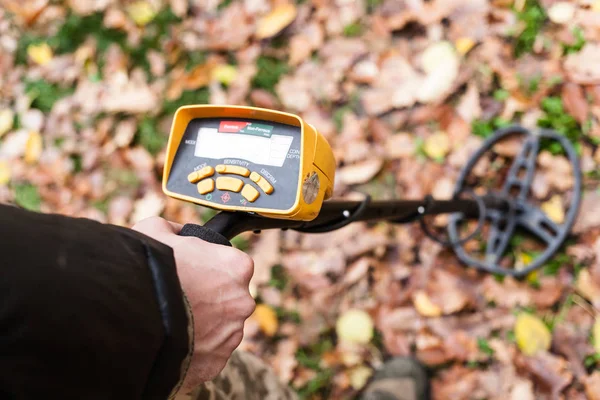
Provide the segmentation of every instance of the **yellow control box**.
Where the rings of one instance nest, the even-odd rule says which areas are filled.
[[[312,220],[318,215],[323,201],[332,196],[336,163],[330,146],[324,137],[312,126],[296,115],[278,111],[251,107],[235,106],[191,105],[178,108],[173,120],[166,155],[162,186],[168,196],[225,211],[253,212],[266,217],[299,220]]]

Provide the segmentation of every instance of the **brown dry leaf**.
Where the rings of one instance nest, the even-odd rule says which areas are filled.
[[[144,219],[151,217],[160,215],[163,210],[165,206],[165,199],[162,193],[158,193],[154,191],[149,191],[151,192],[146,193],[142,198],[135,201],[133,215],[131,219],[132,223],[136,223]]]
[[[480,100],[479,91],[474,84],[469,84],[466,92],[461,99],[456,109],[457,112],[466,122],[470,124],[473,120],[481,118],[482,110],[480,104]]]
[[[336,179],[339,179],[343,184],[350,185],[365,183],[369,181],[379,173],[384,163],[383,159],[377,157],[373,157],[364,161],[342,167],[336,173]]]
[[[255,36],[258,40],[269,38],[274,36],[292,23],[298,14],[295,4],[291,3],[284,3],[277,6],[268,14],[258,21]]]
[[[562,97],[565,109],[571,115],[582,125],[588,117],[589,109],[589,105],[581,86],[567,81],[562,87],[561,97]]]
[[[210,83],[211,79],[212,71],[216,66],[216,62],[214,60],[208,62],[204,64],[199,65],[189,72],[185,77],[183,86],[185,90],[193,90],[201,88],[206,86]]]
[[[583,382],[585,387],[585,391],[588,398],[588,400],[600,400],[600,371],[594,371],[591,375],[585,378]]]
[[[571,373],[568,369],[568,363],[563,359],[546,352],[542,352],[537,355],[530,357],[522,357],[516,361],[521,367],[532,374],[545,388],[549,389],[553,399],[560,399],[560,394],[571,382],[573,378]]]
[[[593,228],[600,227],[600,193],[594,190],[592,190],[583,192],[583,198],[581,203],[580,210],[573,229],[573,233],[580,234],[585,232]]]
[[[600,71],[596,66],[600,64],[600,44],[596,43],[587,43],[580,52],[573,53],[567,56],[564,65],[566,71],[571,81],[580,84],[600,84]]]
[[[575,283],[575,288],[581,295],[592,303],[596,306],[600,306],[600,284],[594,280],[588,268],[586,268],[581,270],[579,274]]]
[[[258,304],[254,312],[250,318],[254,320],[258,323],[260,330],[266,335],[270,337],[274,336],[278,329],[279,325],[276,313],[271,307],[265,304]]]

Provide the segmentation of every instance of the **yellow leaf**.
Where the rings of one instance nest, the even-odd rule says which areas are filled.
[[[1,110],[0,111],[0,137],[1,137],[6,133],[12,129],[14,120],[14,114],[12,110],[8,108]]]
[[[297,15],[297,11],[296,7],[292,2],[287,4],[281,4],[276,7],[269,13],[258,21],[257,28],[255,33],[256,39],[264,39],[272,37],[276,35],[293,22]]]
[[[557,24],[565,24],[572,20],[576,12],[576,8],[574,4],[564,1],[560,1],[555,3],[549,8],[548,12],[548,16],[551,21]]]
[[[10,182],[11,174],[11,170],[9,164],[5,161],[0,161],[0,186],[6,185]]]
[[[356,390],[359,390],[363,388],[372,374],[372,370],[366,366],[358,366],[349,371],[349,378],[351,386]]]
[[[52,49],[50,47],[47,43],[42,43],[38,44],[32,44],[27,47],[27,53],[30,58],[36,63],[40,65],[44,65],[48,63],[52,59],[53,55]]]
[[[432,74],[437,70],[450,68],[459,64],[459,60],[451,43],[447,41],[440,41],[432,44],[425,49],[421,56],[421,65],[424,71],[428,74]]]
[[[600,354],[600,317],[597,317],[593,326],[592,332],[592,336],[593,338],[595,351],[599,354]]]
[[[221,64],[212,69],[211,74],[211,79],[218,81],[225,85],[229,85],[237,78],[238,72],[236,67],[232,65],[225,64]]]
[[[517,317],[514,329],[516,341],[518,346],[523,353],[527,355],[533,355],[540,351],[549,349],[551,342],[551,333],[545,324],[537,317],[527,313],[520,313]]]
[[[586,299],[593,303],[600,301],[600,286],[593,279],[588,269],[582,269],[578,275],[575,285],[576,290]]]
[[[143,26],[147,24],[155,18],[156,12],[153,6],[149,2],[141,0],[143,1],[137,1],[131,4],[127,7],[127,11],[131,19],[139,26]]]
[[[43,142],[42,137],[39,132],[31,131],[26,143],[25,154],[25,161],[28,163],[36,163],[39,159],[41,155],[43,148]]]
[[[414,293],[413,302],[416,309],[421,315],[428,317],[438,317],[442,315],[442,309],[431,300],[425,291],[419,290]]]
[[[371,340],[373,336],[373,322],[369,314],[363,310],[355,309],[350,309],[342,314],[338,319],[336,323],[336,331],[338,338],[342,341],[354,343],[365,344]]]
[[[594,12],[600,12],[600,0],[597,0],[592,3],[591,8]]]
[[[455,42],[455,47],[459,54],[463,55],[467,53],[474,47],[475,43],[475,41],[469,37],[459,37]]]
[[[558,224],[563,224],[565,216],[564,208],[562,204],[561,197],[558,195],[553,195],[551,199],[545,202],[541,206],[541,210],[548,215],[550,219]]]
[[[438,131],[428,137],[425,141],[423,149],[427,155],[433,159],[437,160],[442,159],[447,155],[450,149],[450,141],[448,135],[442,131]]]
[[[278,323],[277,316],[275,312],[269,305],[263,304],[258,304],[251,318],[257,322],[261,331],[266,335],[270,337],[274,336],[278,329]]]

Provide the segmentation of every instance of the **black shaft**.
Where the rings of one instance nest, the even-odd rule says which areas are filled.
[[[229,240],[243,232],[271,229],[298,229],[309,232],[311,228],[323,227],[332,224],[336,224],[351,216],[356,209],[361,206],[362,201],[330,201],[324,203],[318,216],[312,221],[302,221],[267,218],[253,214],[234,212],[221,212],[208,221],[204,226],[221,234]],[[354,221],[388,221],[398,223],[407,223],[416,220],[422,212],[426,215],[434,215],[461,212],[467,218],[479,218],[479,207],[476,200],[470,199],[454,199],[452,200],[419,200],[373,201],[366,208]],[[510,206],[506,200],[493,196],[486,196],[482,198],[486,209],[492,209],[507,210]]]

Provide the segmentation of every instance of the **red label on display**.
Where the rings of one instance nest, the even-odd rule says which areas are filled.
[[[239,121],[221,121],[219,127],[219,132],[226,133],[237,133],[251,123],[247,122]]]

